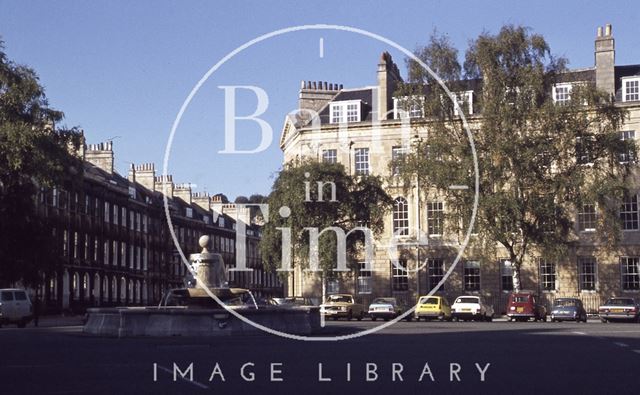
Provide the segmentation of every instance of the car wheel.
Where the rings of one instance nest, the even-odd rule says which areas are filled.
[[[364,312],[361,312],[357,319],[359,321],[361,321],[362,320],[364,316]]]
[[[543,322],[547,322],[547,315],[545,314],[542,319]]]
[[[373,321],[376,321],[377,319],[377,317],[371,317],[372,322]]]
[[[604,323],[608,323],[608,320],[605,318],[601,318],[601,322]]]
[[[405,318],[407,322],[411,322],[413,318],[410,314],[409,316],[408,316]]]
[[[451,316],[450,316],[447,318],[445,319],[449,322],[452,322],[453,321],[453,317]]]
[[[347,316],[347,320],[350,321],[353,319],[353,315],[352,311],[349,311]]]
[[[488,322],[492,322],[493,318],[492,316],[486,316],[485,314],[485,320]]]

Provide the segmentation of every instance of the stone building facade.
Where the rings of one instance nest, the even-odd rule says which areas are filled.
[[[212,196],[205,193],[192,191],[189,184],[175,184],[171,175],[157,175],[154,164],[131,165],[127,178],[114,171],[114,154],[111,142],[83,146],[79,153],[83,158],[84,170],[79,188],[56,188],[41,191],[37,199],[39,213],[46,218],[59,247],[50,253],[56,261],[55,270],[44,274],[39,292],[45,310],[51,312],[65,311],[80,312],[90,306],[157,305],[166,289],[184,286],[186,269],[171,236],[164,208],[165,193],[169,203],[170,216],[177,240],[185,256],[200,250],[198,240],[201,235],[210,235],[213,251],[221,253],[228,268],[235,267],[237,221],[244,221],[246,225],[247,267],[254,271],[233,273],[229,279],[229,285],[251,289],[257,297],[282,296],[282,284],[275,274],[263,270],[258,247],[261,231],[259,226],[253,225],[243,209],[227,202],[223,194]]]
[[[394,296],[413,305],[417,296],[428,293],[450,269],[452,273],[438,292],[451,298],[464,294],[478,294],[494,305],[497,312],[504,312],[506,297],[513,287],[510,263],[499,249],[495,257],[481,258],[469,249],[455,267],[451,267],[461,241],[442,233],[442,222],[447,203],[442,201],[431,201],[417,193],[417,187],[407,194],[387,182],[386,189],[395,201],[394,210],[386,217],[384,233],[376,239],[373,272],[355,270],[325,284],[327,293],[338,292],[353,293],[365,304],[375,297]],[[408,137],[398,116],[399,103],[393,95],[401,76],[389,53],[384,52],[377,66],[377,83],[370,87],[346,89],[337,84],[303,82],[299,95],[300,116],[286,118],[282,131],[280,143],[285,162],[301,158],[307,158],[342,163],[350,174],[366,173],[383,176],[386,180],[392,171],[388,163],[397,155],[402,155],[402,141]],[[547,304],[559,296],[581,297],[589,310],[593,311],[603,299],[615,295],[640,296],[640,234],[637,189],[639,184],[635,178],[629,188],[633,192],[620,206],[620,215],[624,230],[621,243],[615,251],[599,248],[594,238],[594,209],[586,207],[576,215],[577,246],[563,262],[548,262],[534,255],[528,257],[522,268],[522,288],[536,291]],[[616,105],[626,108],[630,115],[619,134],[622,139],[637,139],[640,132],[640,65],[615,66],[615,48],[611,25],[598,29],[595,41],[594,67],[568,70],[554,87],[552,94],[555,101],[569,100],[572,86],[585,83],[592,84],[615,97]],[[322,283],[317,274],[297,272],[286,283],[286,293],[320,298]],[[467,119],[472,126],[482,122],[482,114],[474,110],[474,96],[481,94],[478,81],[470,81],[468,91],[456,93],[463,95]],[[393,232],[399,225],[410,229],[405,238],[406,245],[395,252],[388,252]],[[407,108],[412,127],[410,133],[415,133],[414,123],[420,123],[420,109]],[[417,246],[416,228],[429,234],[427,245]],[[409,269],[403,271],[391,264],[391,259],[399,259]],[[416,132],[426,138],[426,127]],[[317,112],[316,125],[308,121]]]

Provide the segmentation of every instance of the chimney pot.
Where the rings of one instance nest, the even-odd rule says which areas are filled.
[[[606,24],[605,27],[605,36],[611,36],[612,34],[612,25],[610,24]]]

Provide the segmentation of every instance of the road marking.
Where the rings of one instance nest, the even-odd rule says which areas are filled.
[[[320,58],[323,58],[324,56],[324,39],[321,37],[319,41],[319,54]]]
[[[638,349],[634,350],[632,351],[639,354],[640,354],[640,350],[636,350]]]
[[[619,342],[614,342],[614,344],[620,347],[627,347],[629,346],[625,343]]]
[[[184,381],[185,381],[203,389],[209,389],[209,387],[197,381],[193,380],[189,380],[185,378],[181,375],[177,375],[177,377]],[[171,370],[163,366],[159,365],[157,365],[158,368],[172,375],[175,373]]]
[[[470,188],[466,185],[450,185],[448,188],[452,190],[466,190]]]
[[[580,335],[586,335],[586,333],[584,332],[577,331],[573,331],[572,333]]]

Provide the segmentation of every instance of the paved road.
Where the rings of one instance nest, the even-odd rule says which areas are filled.
[[[640,394],[640,324],[613,323],[607,324],[591,321],[585,324],[567,323],[478,323],[402,322],[375,334],[352,340],[337,342],[299,342],[267,335],[236,338],[195,339],[181,338],[109,339],[84,336],[78,326],[20,329],[0,328],[0,394],[155,393],[280,394],[389,394],[390,390],[397,394],[471,393],[476,394],[527,394],[531,393],[600,394],[605,393]],[[373,327],[377,322],[328,322],[325,334],[343,334]],[[174,362],[183,372],[193,363],[193,380],[173,379]],[[319,381],[319,363],[323,366],[322,378],[332,381]],[[240,368],[247,363],[243,376],[254,381],[244,381]],[[270,381],[271,363],[275,378],[283,381]],[[486,369],[483,382],[478,369]],[[459,382],[451,371],[458,371]],[[367,381],[367,366],[371,372]]]

